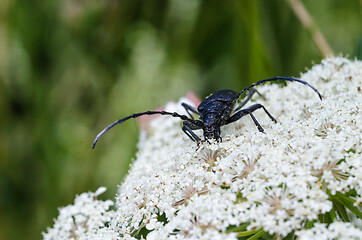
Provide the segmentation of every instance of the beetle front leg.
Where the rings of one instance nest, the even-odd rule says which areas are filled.
[[[185,121],[184,120],[182,129],[187,136],[193,141],[197,142],[198,146],[201,141],[201,140],[192,130],[202,129],[200,128],[202,128],[201,124],[200,126],[189,121]]]
[[[190,111],[194,113],[199,115],[200,117],[200,113],[193,107],[185,103],[180,104],[185,108],[186,111],[193,120],[194,118],[190,112]]]

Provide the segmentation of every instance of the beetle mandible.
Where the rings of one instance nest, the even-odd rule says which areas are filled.
[[[266,82],[277,81],[282,81],[299,82],[313,89],[318,95],[321,101],[322,97],[318,90],[307,82],[293,77],[274,77],[259,81],[245,88],[240,92],[227,89],[217,91],[209,96],[202,102],[200,104],[197,109],[185,103],[181,103],[190,117],[175,112],[159,111],[148,111],[132,114],[113,123],[108,126],[97,135],[93,143],[92,148],[94,148],[97,142],[104,133],[110,130],[114,126],[132,118],[136,118],[145,115],[153,115],[157,114],[164,115],[168,115],[179,118],[183,121],[183,125],[182,130],[188,137],[199,145],[202,140],[192,131],[194,130],[203,129],[204,140],[213,139],[221,142],[220,130],[221,126],[229,124],[238,120],[244,116],[249,115],[257,127],[260,132],[264,132],[264,130],[254,116],[253,112],[258,109],[262,108],[272,121],[276,123],[276,119],[269,113],[263,105],[259,104],[254,104],[244,109],[242,109],[256,92],[259,94],[254,88],[256,86]],[[240,96],[248,91],[248,93],[243,101],[235,108],[236,103]],[[191,113],[199,114],[199,119],[194,119]]]

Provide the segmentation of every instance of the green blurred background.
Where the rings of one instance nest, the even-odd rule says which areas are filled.
[[[314,62],[318,63],[324,57],[316,45],[309,30],[305,29],[292,10],[288,1],[267,0],[213,1],[190,0],[150,1],[128,0],[0,0],[0,224],[0,239],[38,239],[58,214],[57,208],[72,203],[75,195],[87,191],[95,191],[100,185],[109,188],[104,197],[113,199],[118,185],[123,179],[135,154],[139,130],[136,121],[130,121],[115,129],[100,141],[95,150],[91,150],[91,144],[97,133],[110,123],[123,116],[136,112],[155,109],[192,91],[203,98],[214,90],[225,88],[239,90],[257,80],[278,75],[296,77]],[[361,30],[361,2],[357,0],[305,0],[303,3],[335,53],[361,58],[362,35]]]

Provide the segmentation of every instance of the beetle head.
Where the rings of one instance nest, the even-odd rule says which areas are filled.
[[[220,127],[216,127],[215,125],[205,125],[203,129],[204,135],[205,140],[209,139],[213,139],[218,140],[220,139]]]

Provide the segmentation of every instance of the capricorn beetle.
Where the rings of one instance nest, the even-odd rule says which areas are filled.
[[[277,81],[282,81],[299,82],[313,89],[318,95],[321,101],[322,97],[318,90],[305,81],[291,77],[274,77],[259,81],[245,88],[240,92],[227,89],[217,91],[207,97],[204,101],[200,103],[197,109],[185,103],[181,103],[190,117],[175,112],[159,111],[148,111],[132,114],[113,123],[108,126],[96,136],[92,146],[93,149],[97,142],[104,133],[110,130],[114,126],[132,118],[136,118],[145,115],[152,115],[157,114],[164,115],[168,115],[179,118],[183,121],[183,125],[182,130],[188,137],[199,145],[202,140],[192,131],[194,130],[203,129],[204,140],[213,139],[221,142],[220,130],[221,126],[229,124],[238,120],[244,116],[249,115],[257,127],[260,132],[264,132],[264,130],[254,116],[253,112],[258,109],[262,108],[272,121],[276,123],[276,119],[269,113],[263,105],[259,104],[254,104],[244,109],[242,109],[255,93],[259,93],[253,88],[256,86],[266,82]],[[242,102],[235,108],[238,98],[247,91],[248,93]],[[194,119],[191,113],[199,114],[199,119]]]

